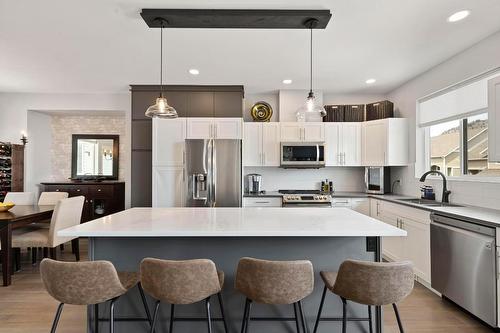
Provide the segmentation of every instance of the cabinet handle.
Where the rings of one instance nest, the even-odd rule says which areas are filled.
[[[96,190],[99,192],[101,192],[103,190],[99,188],[99,189]]]
[[[80,189],[76,189],[77,192],[80,192],[82,190]]]
[[[265,165],[266,163],[266,157],[265,153],[262,153],[263,157],[263,163],[261,164]]]
[[[218,128],[217,124],[212,125],[214,126],[214,138],[217,138],[218,134],[217,131],[218,133]]]

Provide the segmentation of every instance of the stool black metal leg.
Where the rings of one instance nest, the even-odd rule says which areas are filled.
[[[299,333],[300,333],[299,322],[297,310],[297,303],[293,303],[294,312],[296,327],[296,332]]]
[[[319,323],[321,316],[322,311],[324,303],[327,290],[327,289],[326,285],[323,290],[323,291],[322,295],[318,312],[314,328],[313,333],[316,333]]]
[[[94,333],[98,333],[99,329],[99,306],[98,304],[94,304]]]
[[[152,324],[152,320],[151,315],[147,301],[141,284],[140,282],[137,284],[143,305],[144,306],[147,318],[150,325]]]
[[[209,296],[206,300],[206,306],[207,318],[208,332],[211,333],[212,333],[211,316],[210,302],[210,298]]]
[[[241,328],[241,333],[244,333],[245,331],[246,319],[248,307],[248,299],[246,299],[245,302],[245,304],[243,316]]]
[[[115,298],[113,298],[110,302],[110,333],[114,333],[114,313],[115,301],[119,298],[117,297]]]
[[[309,333],[309,330],[305,315],[303,309],[301,301],[298,301],[298,307],[300,312],[300,316],[302,321],[302,325],[303,331],[305,333]]]
[[[157,321],[158,313],[160,305],[160,300],[156,301],[155,310],[154,309],[153,319],[150,331],[150,333],[153,333],[155,329],[156,321]]]
[[[402,324],[399,313],[397,306],[394,302],[393,305],[392,303],[393,307],[396,317],[398,325],[400,332],[400,333],[404,333],[403,325]]]
[[[346,308],[347,302],[345,298],[341,298],[343,305],[343,311],[342,328],[342,333],[346,333],[347,319]]]
[[[251,312],[252,300],[248,300],[247,316],[246,317],[245,333],[248,333],[249,326],[251,319]]]
[[[222,297],[221,293],[219,292],[217,295],[220,308],[222,320],[223,320],[224,327],[225,333],[228,333],[228,328],[227,323],[225,318],[225,314]]]
[[[175,305],[173,304],[171,304],[170,318],[169,329],[169,333],[172,333],[173,331],[174,317],[175,309]]]
[[[57,309],[57,310],[53,323],[51,330],[51,333],[55,333],[57,328],[58,323],[60,318],[61,313],[63,309],[64,303],[60,303]]]
[[[368,309],[369,325],[369,333],[373,333],[373,329],[372,316],[372,310],[370,305],[368,305]]]

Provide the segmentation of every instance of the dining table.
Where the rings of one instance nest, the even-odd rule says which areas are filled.
[[[0,246],[3,281],[3,286],[8,286],[11,284],[12,266],[12,231],[16,229],[24,227],[32,223],[44,221],[50,219],[54,210],[54,206],[50,205],[16,205],[8,211],[0,212]]]

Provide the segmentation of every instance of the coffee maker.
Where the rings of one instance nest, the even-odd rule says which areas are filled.
[[[262,176],[259,174],[248,174],[246,178],[247,178],[247,189],[248,193],[254,194],[261,193],[263,192],[262,187]]]

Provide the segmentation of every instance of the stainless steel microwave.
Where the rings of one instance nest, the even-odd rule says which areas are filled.
[[[325,166],[325,146],[324,142],[281,142],[281,168],[321,168]]]
[[[390,192],[390,171],[389,167],[365,167],[365,192],[375,194],[382,194]]]

